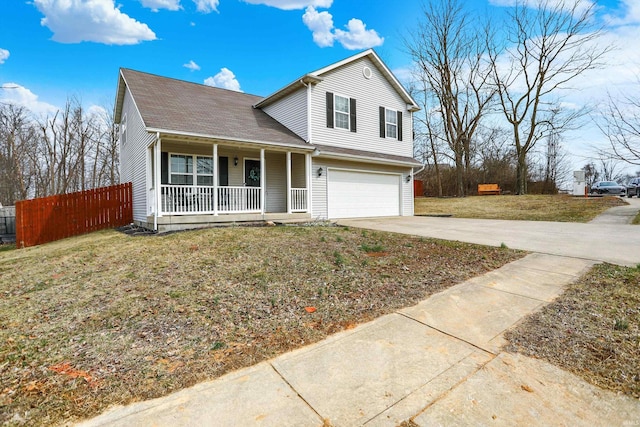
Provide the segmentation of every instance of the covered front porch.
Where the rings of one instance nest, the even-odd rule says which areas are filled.
[[[264,147],[254,144],[239,144],[222,141],[208,141],[159,137],[149,146],[147,176],[148,182],[147,207],[148,223],[155,229],[161,231],[203,227],[219,223],[232,222],[307,219],[311,217],[311,196],[310,187],[311,151],[294,150],[277,147]]]

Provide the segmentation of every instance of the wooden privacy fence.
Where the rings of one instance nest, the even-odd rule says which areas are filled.
[[[16,247],[25,247],[32,246],[94,231],[126,225],[132,222],[132,183],[124,184],[72,193],[16,202]]]

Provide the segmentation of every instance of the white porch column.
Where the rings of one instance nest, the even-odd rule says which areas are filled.
[[[214,144],[213,147],[213,205],[214,215],[218,215],[218,201],[217,203],[218,195],[218,189],[219,181],[218,183],[219,173],[218,148],[218,144]]]
[[[310,153],[305,153],[305,165],[306,169],[305,180],[305,185],[307,190],[306,195],[307,193],[307,213],[311,213],[312,189],[312,182],[311,178],[312,174],[312,161]]]
[[[162,217],[161,200],[161,196],[162,191],[161,184],[161,139],[158,133],[156,145],[154,156],[155,156],[154,163],[155,170],[154,173],[155,177],[156,199],[156,212],[158,217]],[[157,231],[157,224],[156,229]]]
[[[265,213],[265,204],[266,196],[265,198],[266,188],[266,173],[265,154],[265,150],[263,147],[260,151],[260,171],[261,177],[260,175],[261,189],[260,194],[261,214],[264,215]]]
[[[287,213],[291,215],[291,152],[287,150],[286,155],[286,186],[287,188],[286,193],[287,209]]]

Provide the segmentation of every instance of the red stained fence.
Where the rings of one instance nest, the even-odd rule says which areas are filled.
[[[414,179],[414,197],[424,197],[423,181]]]
[[[16,202],[16,247],[28,247],[107,228],[111,228],[129,224],[133,221],[132,206],[132,183],[124,184],[78,192]]]

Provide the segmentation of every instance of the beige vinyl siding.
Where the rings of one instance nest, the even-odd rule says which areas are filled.
[[[292,171],[291,176],[291,188],[305,188],[306,184],[305,171],[305,154],[292,153],[291,158]]]
[[[141,117],[132,99],[130,92],[127,87],[124,98],[122,111],[122,115],[127,117],[127,141],[125,145],[121,147],[121,182],[132,182],[133,214],[133,219],[137,221],[146,222],[147,218],[147,201],[148,191],[152,184],[151,182],[147,182],[147,146],[155,139],[156,135],[147,132]]]
[[[298,135],[304,140],[308,141],[307,122],[307,88],[301,88],[295,92],[269,105],[263,109],[266,113]]]
[[[336,69],[321,75],[324,80],[312,88],[312,143],[329,145],[341,147],[409,157],[413,157],[412,120],[412,114],[407,109],[407,104],[384,76],[369,59],[365,57]],[[326,92],[356,99],[357,132],[351,132],[346,130],[326,127]],[[403,141],[390,138],[380,138],[379,127],[379,106],[403,112]],[[363,74],[363,69],[366,65],[372,72],[371,79],[366,79]]]
[[[266,169],[266,192],[265,211],[268,213],[278,213],[287,212],[286,197],[286,153],[271,153],[267,152],[265,155]]]
[[[401,174],[401,184],[402,192],[400,196],[402,202],[401,211],[402,216],[413,216],[413,186],[412,182],[406,182],[406,178],[411,172],[411,168],[398,167],[364,163],[326,159],[319,157],[313,159],[312,172],[312,218],[324,219],[328,218],[327,193],[327,184],[328,168],[334,168],[348,170],[367,172],[375,172],[396,173]],[[318,177],[317,171],[321,166],[323,170],[322,176]]]

